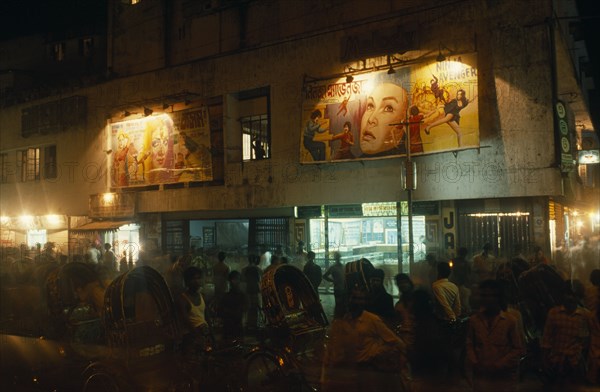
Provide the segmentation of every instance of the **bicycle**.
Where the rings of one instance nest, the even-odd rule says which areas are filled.
[[[231,346],[220,348],[215,348],[212,346],[208,346],[194,358],[187,361],[189,372],[193,374],[196,379],[200,390],[231,392],[243,390],[244,381],[239,372],[239,368],[244,368],[245,348],[242,344],[235,344]]]
[[[316,380],[307,376],[307,365],[302,363],[292,349],[288,345],[282,348],[271,346],[257,346],[247,356],[245,360],[244,379],[245,380],[244,391],[250,392],[267,391],[279,391],[310,392],[317,391],[317,388],[313,386],[318,384],[320,372],[320,366],[319,366]],[[312,361],[313,364],[320,364],[320,361]]]

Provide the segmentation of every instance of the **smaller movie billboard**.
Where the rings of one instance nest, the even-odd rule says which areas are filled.
[[[203,107],[172,113],[156,115],[111,124],[112,159],[111,171],[112,187],[118,188],[184,182],[212,180],[212,157],[210,151],[211,144],[208,108]]]

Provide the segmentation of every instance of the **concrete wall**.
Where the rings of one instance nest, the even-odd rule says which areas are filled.
[[[365,19],[359,24],[327,29],[318,35],[298,34],[303,28],[314,28],[307,10],[302,19],[289,18],[272,27],[278,37],[289,37],[277,44],[264,44],[256,37],[257,49],[224,54],[178,66],[114,80],[77,93],[88,97],[88,124],[85,132],[20,139],[20,107],[0,110],[2,151],[38,144],[57,143],[59,164],[66,167],[71,162],[78,163],[73,183],[67,175],[52,183],[2,185],[2,212],[20,205],[24,208],[42,207],[45,199],[49,209],[57,202],[64,213],[73,215],[85,213],[88,195],[108,191],[105,178],[91,180],[84,169],[88,163],[103,165],[101,174],[106,175],[106,117],[118,115],[120,106],[187,90],[199,93],[206,98],[223,96],[225,152],[240,136],[233,93],[270,85],[271,105],[272,159],[241,164],[226,157],[224,186],[216,186],[139,192],[137,210],[141,213],[199,210],[236,210],[285,207],[300,205],[393,201],[407,198],[400,184],[400,159],[313,165],[299,165],[303,76],[325,77],[343,72],[346,65],[340,61],[340,43],[346,35],[370,34],[374,31],[419,21],[419,47],[434,59],[441,42],[459,53],[476,52],[478,56],[480,140],[481,149],[418,157],[419,182],[415,200],[448,200],[561,194],[560,173],[554,167],[554,141],[549,44],[544,21],[547,1],[532,2],[488,2],[463,2],[461,6],[429,9],[402,17],[389,11],[402,2],[382,2],[380,18],[375,22]],[[266,11],[247,23],[256,24],[270,13]],[[148,56],[158,59],[158,49],[150,47]],[[139,59],[132,59],[131,70]],[[346,2],[336,9],[346,9]],[[373,5],[368,12],[377,13]]]

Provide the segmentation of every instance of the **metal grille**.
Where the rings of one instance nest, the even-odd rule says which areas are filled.
[[[249,226],[249,247],[252,249],[256,249],[263,246],[270,250],[274,250],[278,245],[285,249],[289,246],[289,218],[257,218],[255,219],[250,219]]]
[[[269,118],[267,114],[245,117],[239,120],[242,126],[243,140],[243,160],[257,160],[270,158],[270,143],[269,122]]]
[[[168,221],[164,223],[166,227],[164,231],[165,249],[169,254],[173,254],[182,255],[186,249],[184,241],[184,238],[186,238],[186,229],[187,221]]]
[[[504,257],[508,258],[512,256],[516,245],[520,245],[525,253],[528,250],[530,238],[529,227],[529,214],[523,214],[514,215],[510,214],[464,214],[459,216],[459,240],[458,247],[466,247],[470,253],[474,254],[482,250],[485,243],[490,243],[499,257]]]

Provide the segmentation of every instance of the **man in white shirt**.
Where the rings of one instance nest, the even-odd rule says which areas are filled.
[[[87,251],[86,257],[88,262],[94,264],[98,264],[100,261],[102,256],[97,244],[94,242],[90,242]]]
[[[435,301],[435,312],[437,317],[441,320],[449,322],[453,322],[460,316],[461,310],[460,296],[458,287],[447,279],[451,273],[451,269],[449,263],[445,262],[441,262],[437,264],[438,279],[432,285],[432,290]]]

